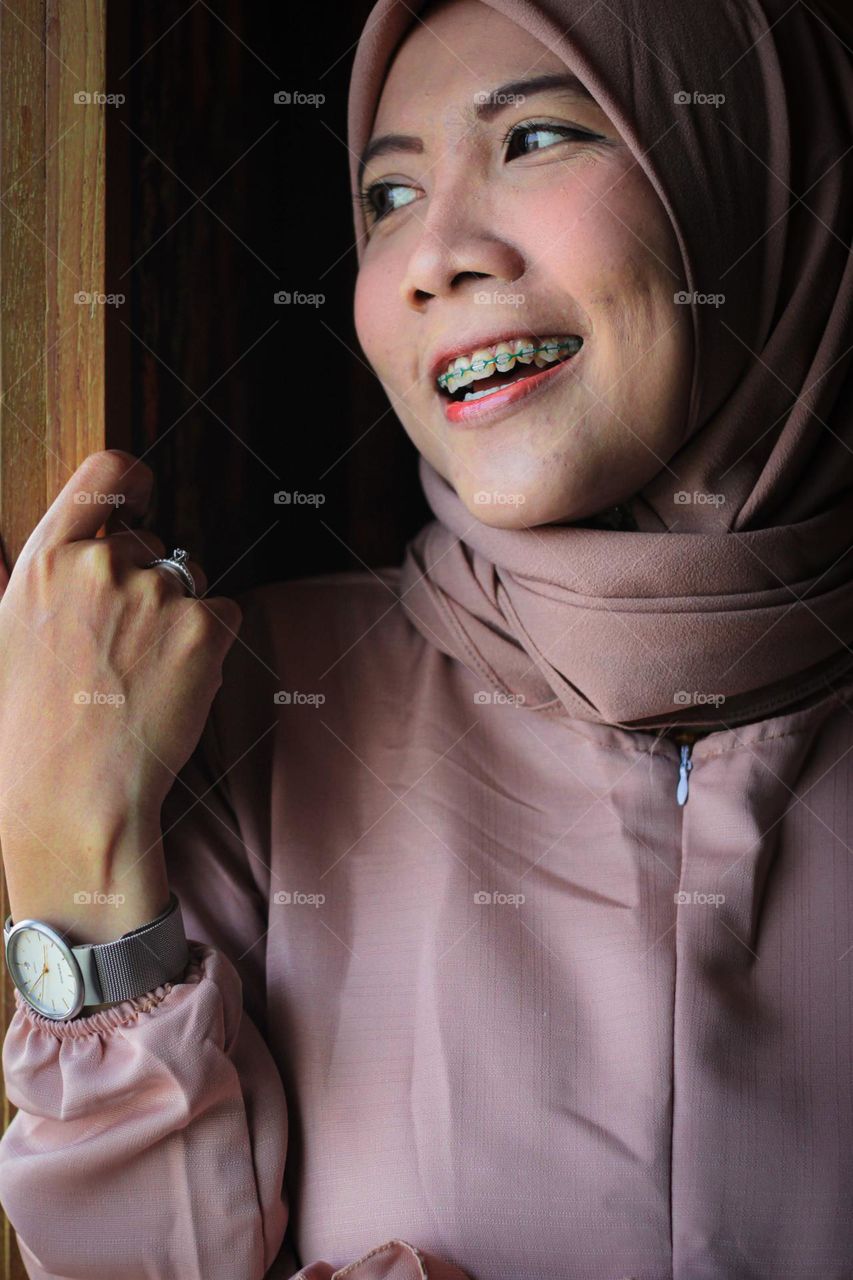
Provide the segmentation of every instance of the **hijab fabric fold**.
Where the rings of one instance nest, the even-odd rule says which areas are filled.
[[[718,0],[711,22],[702,5],[675,0],[631,0],[591,5],[585,0],[484,0],[560,55],[605,109],[644,170],[672,223],[681,251],[695,341],[691,393],[681,446],[629,505],[637,530],[562,524],[509,530],[489,527],[470,513],[449,483],[422,457],[419,474],[434,517],[407,546],[399,591],[413,623],[437,648],[463,662],[492,688],[523,699],[525,704],[616,727],[730,726],[795,708],[853,670],[853,323],[853,167],[845,153],[853,144],[853,57],[818,8],[781,0]],[[356,52],[348,99],[351,181],[356,191],[358,157],[368,141],[384,79],[399,44],[426,5],[418,0],[379,0],[370,13]],[[356,203],[359,260],[364,253],[365,215]],[[725,95],[719,103],[677,101],[693,94]]]

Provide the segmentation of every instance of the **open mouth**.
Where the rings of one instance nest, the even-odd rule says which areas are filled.
[[[575,334],[564,338],[518,341],[510,349],[504,344],[488,352],[476,352],[472,357],[460,358],[437,380],[443,398],[455,405],[485,399],[507,389],[517,383],[537,376],[572,358],[583,346],[583,339]]]

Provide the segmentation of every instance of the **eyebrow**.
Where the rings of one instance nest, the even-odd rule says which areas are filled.
[[[473,119],[489,121],[516,103],[505,100],[517,96],[527,97],[546,92],[559,91],[564,96],[588,101],[598,105],[590,92],[576,76],[570,73],[547,73],[535,77],[508,82],[484,94],[478,94],[473,107]],[[423,140],[416,136],[397,134],[385,134],[371,140],[363,152],[358,164],[358,185],[361,186],[365,170],[370,161],[385,154],[403,152],[422,155],[424,148]]]

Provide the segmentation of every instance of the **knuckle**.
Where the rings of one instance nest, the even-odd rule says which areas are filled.
[[[218,596],[206,598],[211,607],[218,629],[224,629],[228,632],[236,630],[242,621],[243,614],[239,605],[231,597]]]
[[[224,606],[224,610],[227,622],[229,626],[233,631],[237,631],[241,627],[243,619],[243,611],[237,602],[229,598]]]
[[[145,570],[142,577],[142,585],[148,596],[158,610],[180,598],[180,591],[178,585],[167,571],[156,567],[152,567]]]
[[[75,558],[78,562],[74,569],[85,574],[88,582],[97,589],[112,588],[118,585],[121,577],[121,558],[117,546],[108,537],[84,542],[78,544]]]
[[[52,578],[56,574],[57,564],[62,548],[61,544],[49,544],[37,548],[27,559],[25,566],[29,572],[45,580]]]
[[[217,626],[217,619],[211,611],[198,601],[188,600],[184,621],[184,634],[186,643],[192,648],[208,648]]]
[[[20,557],[16,567],[17,579],[27,597],[31,596],[36,600],[43,602],[49,601],[56,590],[57,579],[59,575],[58,562],[63,549],[61,545],[47,545],[38,548]]]
[[[163,544],[156,534],[148,530],[142,529],[127,529],[113,535],[128,551],[132,557],[147,555],[151,559],[163,557]],[[139,567],[148,567],[146,562],[140,560]]]

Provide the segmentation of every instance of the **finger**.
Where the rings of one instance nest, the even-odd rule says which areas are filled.
[[[3,552],[2,545],[0,545],[0,598],[1,600],[8,584],[10,575],[8,570]]]
[[[169,580],[174,585],[176,592],[180,591],[183,580],[179,573],[163,566],[148,567],[148,562],[155,558],[166,558],[165,550],[154,555],[145,555],[142,548],[129,549],[128,554],[139,568],[149,572],[156,572]],[[202,596],[207,589],[208,581],[203,569],[194,559],[190,558],[184,563],[192,576],[195,584],[195,592],[196,596]],[[185,594],[190,595],[187,584],[182,585]]]
[[[127,557],[127,563],[142,567],[154,558],[165,557],[167,553],[164,543],[153,530],[141,529],[123,530],[109,535],[109,541]]]
[[[142,514],[147,507],[154,478],[152,469],[130,453],[120,450],[102,450],[89,455],[72,475],[32,532],[22,552],[27,557],[44,548],[95,537],[111,512],[121,506],[125,513]]]
[[[111,510],[108,518],[104,527],[104,536],[139,527],[145,520],[147,507],[151,504],[156,483],[156,478],[146,505],[140,509],[139,505],[129,502],[115,505]]]
[[[226,648],[233,644],[242,623],[243,613],[238,603],[230,597],[222,596],[211,596],[204,599],[197,607],[203,607],[219,622],[220,626],[222,643]]]

